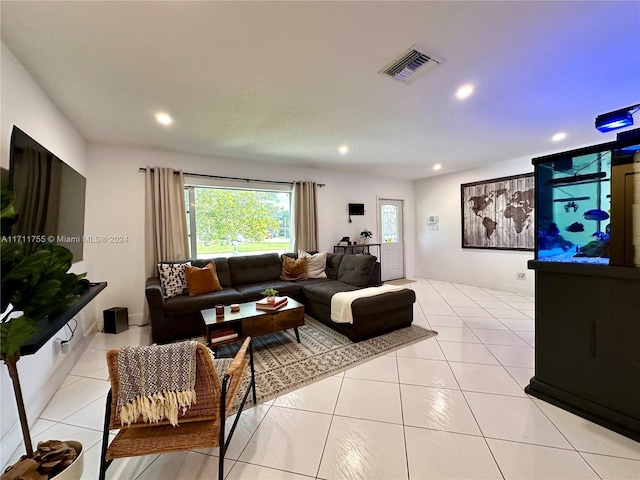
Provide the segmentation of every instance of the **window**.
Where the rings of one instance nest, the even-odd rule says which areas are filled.
[[[277,191],[189,186],[184,189],[191,258],[207,258],[217,256],[229,256],[273,252],[282,253],[291,251],[291,192]]]
[[[398,242],[398,208],[394,205],[385,204],[381,206],[382,228],[382,242]]]

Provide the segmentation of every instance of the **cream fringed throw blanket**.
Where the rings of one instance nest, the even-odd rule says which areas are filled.
[[[142,347],[123,347],[118,354],[118,371],[120,387],[117,409],[121,424],[128,425],[134,422],[141,416],[145,422],[156,422],[166,419],[174,426],[178,424],[178,413],[181,408],[183,415],[189,406],[196,402],[195,384],[196,374],[196,350],[197,342],[189,341],[166,345]]]

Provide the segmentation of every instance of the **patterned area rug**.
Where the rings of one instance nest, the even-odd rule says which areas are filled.
[[[438,334],[418,326],[411,326],[356,343],[305,314],[305,326],[299,327],[300,343],[296,341],[295,332],[291,330],[263,336],[253,339],[257,402],[261,403],[348,369],[371,359]],[[219,347],[217,357],[232,357],[241,345],[237,342]],[[246,407],[252,406],[253,402],[249,396]]]

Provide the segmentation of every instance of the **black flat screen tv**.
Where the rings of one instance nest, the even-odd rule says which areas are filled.
[[[360,203],[359,204],[353,203],[351,203],[347,206],[349,206],[349,215],[357,216],[358,215],[364,215],[365,213],[365,209],[364,204]]]
[[[74,169],[14,125],[11,138],[9,188],[15,194],[15,207],[19,218],[12,230],[12,240],[24,242],[27,253],[31,252],[44,242],[61,245],[72,251],[74,263],[83,260],[83,249],[86,179]]]

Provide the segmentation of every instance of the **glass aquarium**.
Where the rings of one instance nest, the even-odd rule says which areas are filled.
[[[623,218],[625,209],[616,208],[614,195],[617,191],[615,170],[619,166],[640,162],[640,148],[637,144],[629,146],[620,141],[608,143],[534,159],[536,187],[536,228],[537,234],[536,259],[540,261],[610,265],[612,238],[616,241],[624,241],[624,219],[615,217],[620,211]]]

